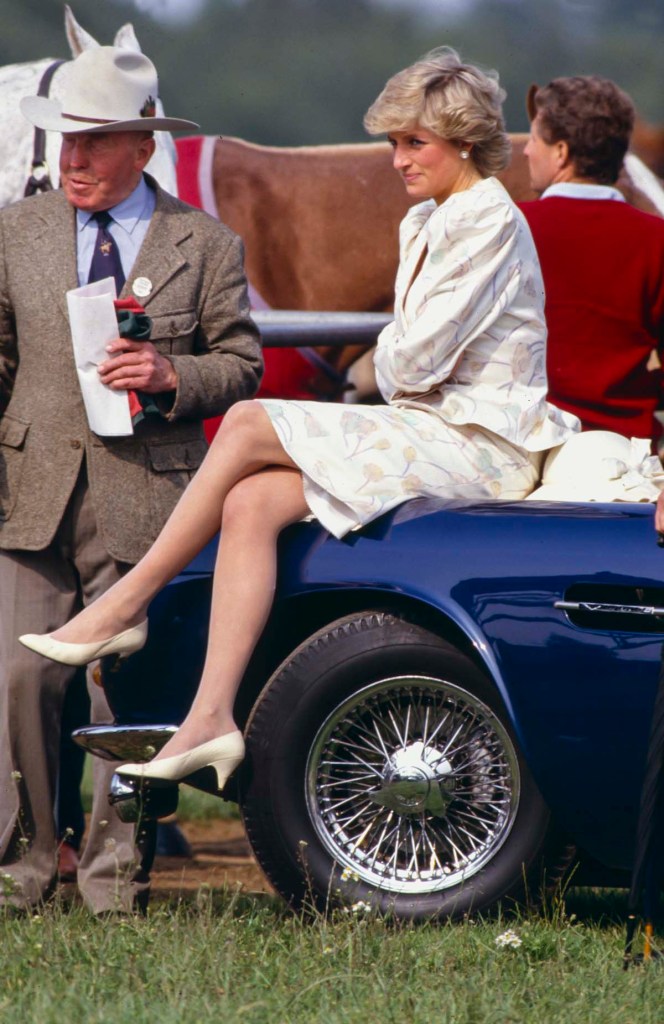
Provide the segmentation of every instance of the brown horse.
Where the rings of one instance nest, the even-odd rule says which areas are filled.
[[[402,181],[392,167],[390,146],[386,143],[286,148],[265,147],[230,138],[216,141],[212,170],[215,200],[220,218],[244,238],[248,279],[271,307],[289,309],[366,311],[391,309],[398,254],[398,226],[409,204]],[[530,186],[527,161],[523,153],[528,135],[512,135],[512,161],[499,177],[516,202],[537,198]],[[620,185],[629,201],[649,212],[658,212],[625,175]]]

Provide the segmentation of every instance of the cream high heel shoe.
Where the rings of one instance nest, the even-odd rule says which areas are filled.
[[[144,647],[147,638],[148,624],[147,619],[138,625],[123,631],[103,641],[82,644],[62,642],[54,639],[51,634],[24,634],[18,638],[20,643],[39,654],[56,662],[74,666],[82,666],[102,657],[113,654],[127,656]]]
[[[177,783],[183,781],[186,777],[203,768],[213,768],[216,774],[218,791],[222,790],[228,778],[244,758],[245,747],[242,732],[237,730],[194,747],[183,754],[143,763],[130,763],[122,765],[116,769],[117,774],[142,779]]]

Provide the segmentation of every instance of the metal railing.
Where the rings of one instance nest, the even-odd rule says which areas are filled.
[[[381,330],[394,319],[391,313],[361,312],[323,312],[278,310],[256,311],[252,311],[252,317],[260,329],[265,347],[290,347],[362,345],[370,346],[374,345]]]

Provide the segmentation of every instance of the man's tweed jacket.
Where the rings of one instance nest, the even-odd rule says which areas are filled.
[[[21,201],[0,213],[0,549],[40,550],[49,545],[59,525],[84,457],[100,535],[111,556],[121,561],[136,562],[150,546],[206,451],[202,419],[222,413],[236,400],[249,397],[257,390],[263,366],[258,331],[250,318],[240,240],[226,227],[164,192],[150,179],[157,192],[156,208],[145,239],[122,294],[131,295],[132,282],[141,276],[153,283],[150,295],[138,298],[153,321],[152,340],[159,352],[171,359],[179,376],[176,395],[158,397],[163,416],[146,416],[130,438],[102,438],[89,430],[74,363],[65,292],[77,286],[74,211],[60,191]]]

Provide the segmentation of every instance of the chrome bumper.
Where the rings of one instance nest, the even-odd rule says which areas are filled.
[[[177,730],[176,725],[150,725],[118,726],[109,724],[84,727],[73,732],[72,739],[92,755],[108,760],[136,763],[150,760],[166,743]]]
[[[175,725],[143,725],[131,726],[97,725],[75,730],[71,737],[90,754],[111,761],[136,763],[150,760],[177,730]],[[179,791],[177,784],[158,786],[141,785],[141,781],[126,778],[113,774],[108,799],[121,820],[129,823],[157,819],[174,813],[177,808]]]

